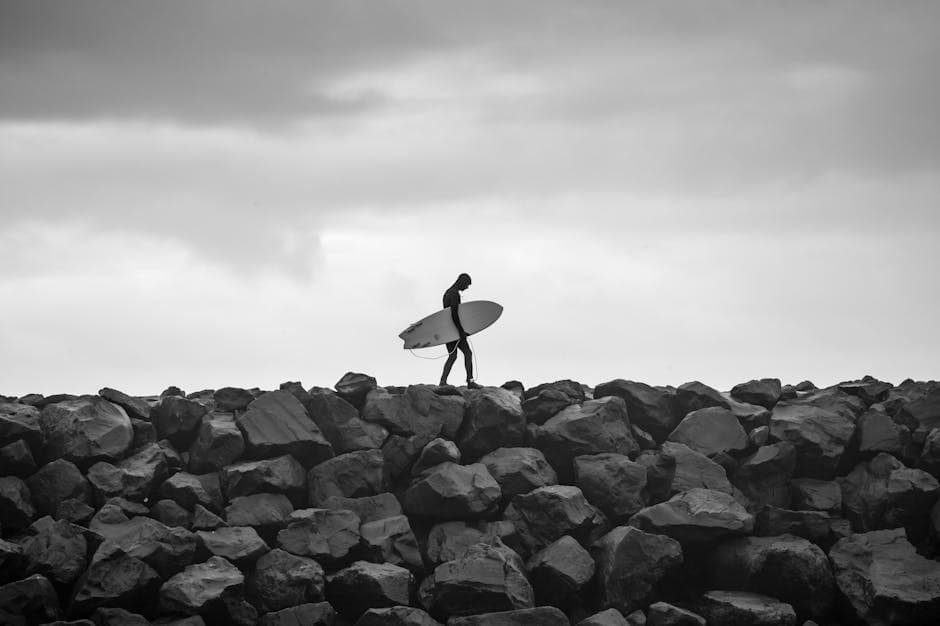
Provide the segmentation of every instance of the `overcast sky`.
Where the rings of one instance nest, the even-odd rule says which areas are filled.
[[[172,383],[188,391],[225,386],[274,388],[288,380],[330,387],[348,370],[370,373],[384,386],[437,381],[442,361],[420,360],[401,348],[398,332],[439,307],[442,293],[462,271],[474,278],[463,300],[493,299],[506,307],[500,322],[472,339],[483,385],[517,379],[528,385],[569,377],[592,386],[617,377],[673,386],[695,379],[722,389],[761,376],[829,384],[870,374],[889,381],[940,378],[940,74],[940,3],[929,1],[490,2],[219,0],[0,0],[0,394],[89,393],[107,385],[135,394],[156,394]],[[450,382],[465,378],[459,361]]]

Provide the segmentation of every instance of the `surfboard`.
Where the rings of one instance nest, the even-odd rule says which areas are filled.
[[[459,339],[459,334],[451,316],[451,309],[447,308],[436,312],[412,324],[398,335],[404,342],[404,349],[412,349],[430,347],[445,344]],[[503,310],[502,306],[494,302],[488,301],[472,301],[460,304],[458,312],[462,326],[469,336],[477,333],[493,324],[500,316]]]

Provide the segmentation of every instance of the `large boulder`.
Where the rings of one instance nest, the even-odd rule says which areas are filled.
[[[521,406],[527,423],[541,424],[568,406],[583,402],[585,398],[584,390],[579,386],[569,385],[566,380],[546,385],[542,385],[525,391]]]
[[[281,529],[285,527],[290,516],[295,509],[286,495],[280,494],[259,493],[248,496],[242,496],[232,499],[225,510],[225,521],[232,526],[249,526],[259,529]]]
[[[471,547],[492,535],[500,536],[504,541],[510,540],[503,531],[508,530],[510,535],[515,533],[515,529],[511,522],[498,522],[494,523],[481,521],[470,523],[463,521],[448,521],[435,524],[428,533],[426,544],[426,554],[428,562],[434,565],[459,558]]]
[[[418,476],[426,470],[445,462],[460,463],[461,459],[461,452],[455,443],[439,437],[431,441],[423,448],[412,466],[411,471],[411,476]]]
[[[43,576],[38,574],[4,585],[0,587],[0,623],[7,623],[12,625],[41,624],[58,620],[61,616],[59,600],[55,589],[50,581]]]
[[[409,604],[413,583],[413,577],[407,569],[394,565],[357,561],[349,566],[329,576],[327,580],[326,591],[327,599],[341,615],[351,619],[356,618],[370,608],[380,608]]]
[[[137,419],[149,422],[151,418],[151,405],[143,398],[131,396],[120,391],[106,387],[99,390],[98,395],[107,400],[123,408],[131,419]]]
[[[243,411],[254,399],[254,395],[246,389],[234,387],[226,387],[214,390],[212,397],[218,411],[228,412]]]
[[[729,494],[713,490],[697,488],[683,492],[667,501],[643,509],[630,518],[629,524],[649,532],[662,534],[672,537],[684,545],[708,543],[729,536],[747,534],[753,530],[754,517]]]
[[[772,596],[792,605],[799,615],[819,619],[827,615],[834,603],[834,580],[826,555],[821,548],[802,538],[790,535],[775,537],[745,537],[728,540],[716,548],[708,562],[710,581],[716,587],[727,590],[748,591]]]
[[[909,428],[897,422],[882,409],[873,407],[860,416],[858,423],[858,448],[861,453],[872,453],[885,452],[902,458],[913,454],[912,434]]]
[[[118,519],[111,523],[101,520],[91,529],[104,540],[98,551],[105,554],[117,549],[129,556],[139,559],[157,571],[163,578],[167,578],[191,563],[195,555],[197,544],[196,536],[183,528],[167,526],[159,521],[148,517],[138,516],[131,518]]]
[[[366,496],[353,498],[339,497],[331,497],[326,499],[323,504],[323,508],[336,510],[341,509],[352,511],[359,517],[362,523],[393,517],[402,514],[403,510],[399,500],[391,493],[383,493],[372,496]]]
[[[277,534],[277,545],[286,551],[299,556],[311,557],[329,568],[348,560],[360,544],[360,517],[352,511],[340,509],[336,510],[326,509],[301,509],[293,512],[288,520],[287,527]]]
[[[870,376],[865,376],[861,380],[845,382],[838,384],[837,388],[841,391],[847,394],[858,397],[867,405],[869,405],[880,402],[886,399],[893,386],[889,383],[878,380]]]
[[[690,610],[662,601],[651,604],[647,612],[647,624],[650,626],[706,626],[706,622],[705,618]]]
[[[382,453],[384,460],[386,475],[391,482],[396,483],[403,478],[415,474],[415,464],[426,446],[434,439],[431,435],[421,434],[405,436],[393,434],[385,442],[382,447]]]
[[[35,522],[30,528],[28,536],[20,542],[26,563],[23,575],[41,574],[58,585],[71,585],[87,567],[88,542],[85,537],[86,530],[64,520],[54,521],[49,516]]]
[[[534,608],[485,613],[452,618],[448,622],[448,626],[569,626],[570,622],[565,614],[559,608],[547,606],[542,606]]]
[[[543,452],[558,474],[560,481],[570,481],[573,476],[573,459],[577,456],[611,452],[627,455],[639,453],[639,447],[632,433],[625,403],[621,398],[612,396],[586,402],[581,405],[571,405],[534,430],[534,445]]]
[[[333,447],[334,451],[338,454],[360,450],[379,448],[383,444],[389,433],[382,425],[363,420],[356,408],[337,394],[328,390],[324,390],[309,395],[309,399],[304,403],[310,416]]]
[[[684,444],[673,442],[666,442],[661,447],[661,452],[675,460],[675,472],[671,484],[671,494],[681,493],[690,489],[701,488],[720,491],[731,494],[733,489],[724,468],[704,455],[696,452]]]
[[[637,457],[636,462],[644,467],[647,473],[646,480],[646,491],[649,504],[655,504],[666,500],[673,495],[673,483],[676,475],[677,463],[676,458],[666,452],[661,451],[644,451]]]
[[[719,392],[715,389],[698,381],[692,381],[680,385],[676,390],[676,403],[682,416],[692,412],[705,408],[714,407],[729,408],[729,404],[726,398]]]
[[[513,523],[527,554],[533,554],[565,535],[570,535],[585,544],[589,544],[607,530],[607,521],[597,508],[591,505],[578,487],[565,485],[555,485],[536,489],[528,493],[515,496],[505,511],[505,518]]]
[[[796,467],[796,449],[791,443],[781,442],[761,447],[754,453],[742,460],[734,474],[733,483],[749,500],[752,512],[756,512],[767,505],[783,508],[788,507],[791,499],[789,482]]]
[[[248,592],[261,610],[266,612],[275,611],[306,603],[316,602],[323,599],[325,581],[323,568],[313,559],[297,556],[280,549],[273,549],[259,559],[247,582]]]
[[[121,497],[136,501],[145,501],[167,475],[167,467],[165,455],[162,448],[156,444],[151,444],[115,464],[105,461],[101,461],[91,466],[87,473],[87,477],[101,501],[114,497]]]
[[[333,626],[336,620],[336,613],[329,601],[325,602],[303,604],[273,612],[269,612],[261,617],[260,626]]]
[[[30,405],[0,401],[0,445],[6,445],[22,439],[27,443],[34,454],[38,454],[43,448],[44,436],[40,421],[40,410]]]
[[[829,553],[838,589],[852,618],[860,622],[875,624],[935,624],[940,614],[940,563],[920,556],[907,540],[903,529],[898,528],[852,535],[837,542]]]
[[[530,579],[540,603],[555,604],[563,604],[568,597],[581,591],[594,576],[595,562],[589,553],[571,536],[565,535],[531,557],[527,563]]]
[[[614,608],[625,614],[645,606],[654,598],[657,587],[665,578],[680,568],[683,562],[683,553],[680,545],[676,540],[660,534],[650,534],[630,526],[618,526],[596,541],[591,547],[591,553],[596,563],[596,601],[601,606]]]
[[[222,496],[218,472],[214,473],[199,475],[190,474],[185,472],[177,472],[161,484],[159,492],[163,497],[174,501],[188,511],[192,511],[194,506],[198,503],[212,511],[220,511],[222,506]]]
[[[119,549],[99,550],[88,568],[75,583],[69,613],[78,616],[86,615],[103,606],[138,610],[137,609],[151,605],[161,581],[159,574],[152,568],[141,560],[128,555]]]
[[[940,427],[940,384],[934,383],[929,388],[924,389],[922,394],[917,394],[908,402],[902,405],[898,413],[898,418],[913,431],[915,440],[921,440],[932,430]]]
[[[765,378],[735,385],[730,392],[732,397],[736,400],[740,402],[761,406],[768,409],[772,409],[779,399],[782,391],[781,380],[774,378]]]
[[[457,436],[456,441],[464,459],[472,461],[501,447],[507,447],[523,444],[526,430],[526,423],[518,397],[509,391],[501,388],[487,387],[479,390],[471,390],[466,393],[467,404],[465,416]]]
[[[291,495],[304,493],[307,486],[307,472],[301,464],[289,454],[269,459],[236,463],[222,469],[220,478],[227,499],[265,492],[286,494]]]
[[[370,391],[362,409],[362,419],[380,425],[393,434],[406,437],[417,435],[427,437],[426,441],[439,436],[454,441],[465,415],[466,401],[462,396],[442,396],[435,392],[434,387],[415,385],[409,387],[402,393],[393,393],[381,388]]]
[[[238,568],[224,558],[214,555],[205,562],[188,566],[185,570],[173,576],[162,585],[159,591],[160,608],[167,612],[188,615],[203,615],[217,617],[228,613],[225,604],[227,598],[240,594],[244,583],[244,576]]]
[[[403,515],[396,516],[362,523],[360,530],[363,551],[366,560],[388,563],[408,568],[414,571],[422,569],[423,563],[417,540],[407,517]]]
[[[91,487],[88,481],[75,464],[63,459],[58,459],[43,466],[33,475],[26,480],[37,513],[41,515],[50,515],[55,513],[60,503],[70,499],[86,503],[91,501]]]
[[[765,506],[756,516],[754,534],[761,536],[777,536],[787,534],[798,536],[822,546],[828,546],[833,532],[832,528],[834,520],[828,513],[820,511],[793,510],[778,508],[774,506]]]
[[[728,409],[721,407],[709,407],[688,413],[669,436],[669,440],[687,445],[691,449],[706,456],[711,456],[715,454],[744,451],[748,446],[748,437],[735,415]]]
[[[45,439],[45,453],[49,459],[64,459],[86,468],[98,460],[121,460],[133,442],[134,432],[130,419],[124,409],[98,396],[85,396],[78,399],[49,405],[42,410],[40,423]]]
[[[334,453],[333,449],[297,398],[288,391],[280,390],[262,394],[250,404],[245,412],[236,418],[236,423],[242,432],[247,448],[247,455],[252,459],[272,458],[289,454],[306,467],[311,467],[333,457]]]
[[[479,462],[483,464],[500,486],[503,498],[509,499],[516,495],[528,492],[540,487],[557,484],[557,475],[541,451],[534,448],[500,448],[483,456]]]
[[[383,608],[372,608],[368,610],[356,621],[355,626],[441,626],[440,622],[436,621],[425,611],[419,608],[403,606],[395,606]]]
[[[854,418],[844,412],[839,412],[811,404],[801,403],[779,403],[773,410],[770,427],[772,437],[780,441],[788,441],[797,447],[796,476],[828,480],[834,476],[844,453],[855,432]]]
[[[625,403],[632,423],[638,426],[651,435],[659,442],[663,441],[681,420],[682,415],[677,415],[674,405],[674,395],[642,383],[618,379],[596,386],[594,393],[594,398],[599,399],[608,396],[620,397]]]
[[[582,491],[589,502],[613,520],[624,520],[647,505],[646,487],[647,483],[647,470],[645,466],[633,462],[626,456],[613,453],[581,456],[574,458],[575,483]]]
[[[34,473],[38,468],[34,457],[27,443],[22,439],[0,447],[0,466],[4,474],[24,478]]]
[[[203,418],[196,438],[189,450],[189,470],[194,473],[200,473],[217,471],[231,464],[241,456],[245,449],[244,439],[232,415],[225,413],[212,413]]]
[[[719,624],[723,626],[795,626],[797,622],[796,613],[792,606],[769,596],[750,592],[714,590],[704,594],[696,604],[697,611],[711,624]]]
[[[429,470],[415,481],[404,494],[403,505],[405,511],[410,514],[444,520],[477,517],[490,513],[496,508],[501,497],[501,491],[499,485],[489,473],[484,464],[459,465],[452,463],[443,463]]]
[[[240,567],[248,567],[252,565],[262,556],[271,550],[253,527],[221,527],[211,531],[196,531],[196,535],[202,547],[210,554],[215,557],[220,557]]]
[[[177,395],[166,395],[151,409],[151,421],[155,427],[159,438],[171,440],[176,445],[186,448],[191,442],[203,418],[208,412],[206,406],[200,402]]]
[[[362,409],[363,405],[368,394],[377,388],[377,382],[374,377],[361,373],[347,372],[335,385],[336,392],[345,400],[354,406],[358,409]]]
[[[320,505],[329,497],[357,497],[373,495],[387,491],[388,480],[385,474],[384,459],[381,450],[372,449],[346,453],[322,462],[311,469],[308,474],[309,499],[311,504]]]
[[[0,528],[7,530],[21,530],[27,528],[32,522],[36,514],[36,510],[33,505],[30,491],[26,483],[18,477],[8,476],[10,477],[0,477]]]
[[[805,478],[792,480],[790,484],[790,490],[792,506],[798,510],[822,511],[840,515],[842,509],[842,493],[840,484],[836,481],[827,481]]]

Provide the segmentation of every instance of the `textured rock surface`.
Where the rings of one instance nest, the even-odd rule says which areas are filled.
[[[45,440],[44,452],[49,459],[64,459],[83,467],[100,460],[120,460],[133,442],[134,434],[130,419],[124,409],[98,396],[87,396],[79,399],[48,405],[41,411],[40,424]]]
[[[709,542],[731,535],[749,534],[753,529],[754,518],[736,501],[728,494],[712,490],[695,488],[682,493],[665,502],[645,508],[630,518],[630,524],[646,531],[664,534],[674,538],[684,544],[691,544]]]
[[[288,391],[279,390],[264,394],[253,401],[245,412],[236,418],[236,422],[244,437],[248,455],[255,459],[276,457],[289,454],[306,467],[311,467],[334,456],[333,448],[307,413],[300,401]]]
[[[615,396],[624,400],[631,421],[650,434],[659,442],[663,441],[679,422],[684,415],[677,415],[677,410],[674,404],[674,397],[660,390],[643,383],[618,379],[597,386],[593,396],[598,399],[608,396]]]
[[[381,564],[358,561],[328,577],[327,586],[327,597],[338,612],[349,618],[357,618],[369,608],[380,608],[409,604],[413,581],[409,570],[390,564]]]
[[[444,520],[476,517],[493,511],[500,499],[501,493],[499,485],[488,472],[485,465],[479,463],[465,466],[457,465],[453,463],[444,463],[423,474],[405,493],[403,505],[406,512],[410,514]]]
[[[625,519],[642,509],[647,503],[646,487],[647,483],[647,471],[645,466],[632,462],[627,456],[611,453],[597,455],[579,456],[574,459],[575,483],[582,491],[589,502],[603,511],[608,517],[616,520]]]
[[[533,448],[500,448],[483,456],[479,462],[483,464],[500,486],[503,498],[510,499],[516,495],[529,492],[539,487],[557,484],[557,475],[541,451]]]
[[[743,450],[747,448],[748,442],[747,435],[735,415],[728,409],[721,407],[710,407],[691,412],[685,416],[669,436],[668,440],[685,444],[695,451],[706,456]]]
[[[577,487],[565,485],[556,485],[536,489],[528,493],[516,496],[505,512],[505,518],[513,523],[527,554],[531,554],[546,547],[553,542],[565,535],[570,535],[585,544],[589,544],[606,531],[607,521],[599,511],[591,505]]]
[[[487,387],[482,389],[469,391],[465,396],[467,400],[466,413],[457,436],[456,441],[464,459],[473,461],[501,447],[511,447],[523,444],[526,423],[518,396],[504,389]]]

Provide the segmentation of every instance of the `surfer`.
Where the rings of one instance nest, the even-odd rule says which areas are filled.
[[[449,355],[444,365],[440,385],[446,385],[451,369],[457,358],[456,354],[458,347],[463,354],[467,378],[467,387],[471,389],[478,389],[483,388],[473,380],[473,365],[472,352],[467,338],[467,334],[461,324],[458,314],[458,309],[461,301],[460,292],[466,289],[472,284],[471,277],[465,273],[461,273],[453,285],[444,292],[443,299],[443,309],[450,308],[453,321],[459,333],[459,340],[445,344]]]

